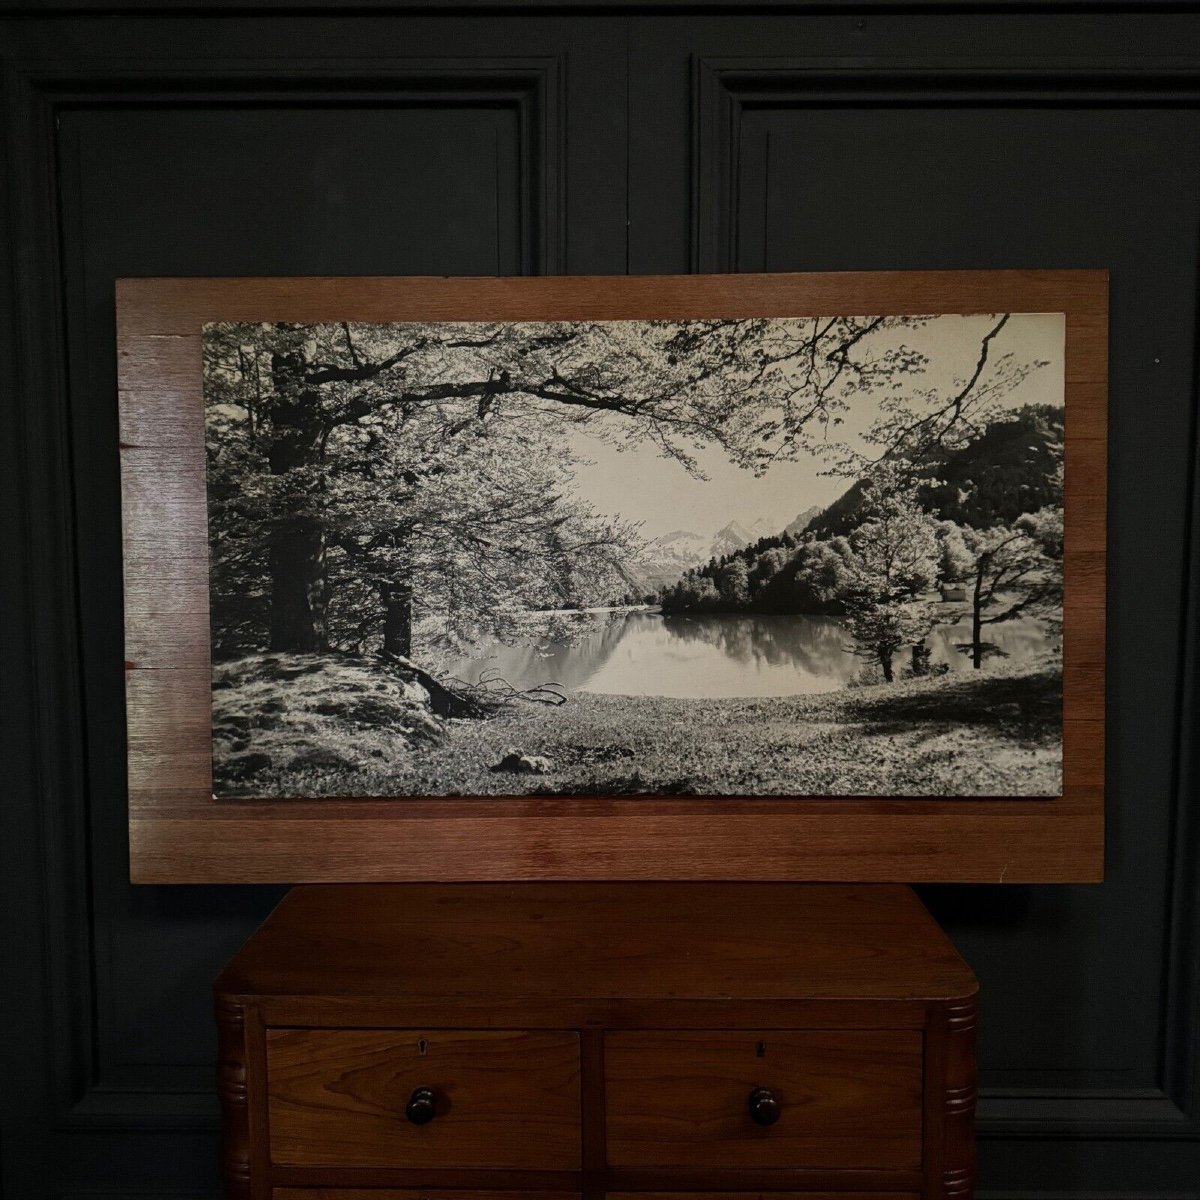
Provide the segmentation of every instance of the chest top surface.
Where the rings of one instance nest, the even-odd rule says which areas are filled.
[[[957,951],[909,888],[897,885],[618,883],[309,885],[292,890],[217,979],[218,996],[338,996],[536,999],[720,1001],[728,998],[782,1000],[957,998],[975,994],[977,983]]]

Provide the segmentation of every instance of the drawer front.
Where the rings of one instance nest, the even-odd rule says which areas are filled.
[[[272,1189],[272,1200],[582,1200],[579,1193],[529,1190],[507,1190],[485,1191],[476,1190],[357,1188],[302,1188],[287,1187]],[[861,1200],[852,1195],[837,1200]],[[907,1198],[893,1196],[886,1200],[907,1200]]]
[[[770,1191],[751,1191],[732,1192],[607,1192],[607,1200],[921,1200],[918,1192],[884,1192]],[[298,1196],[293,1200],[304,1200]]]
[[[614,1032],[605,1037],[606,1110],[608,1162],[613,1167],[782,1168],[914,1170],[922,1161],[922,1034],[908,1030]],[[757,1113],[765,1120],[775,1113],[775,1123],[763,1126],[751,1118],[750,1099],[762,1088],[770,1097],[758,1096]]]
[[[271,1158],[276,1165],[369,1167],[578,1169],[581,1161],[578,1037],[568,1032],[525,1031],[272,1029],[267,1032],[268,1106]]]

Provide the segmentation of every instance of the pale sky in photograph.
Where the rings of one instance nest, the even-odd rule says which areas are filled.
[[[731,464],[721,450],[709,447],[694,454],[708,480],[694,478],[680,464],[644,444],[623,451],[580,430],[573,436],[572,447],[590,463],[577,469],[574,492],[600,511],[641,523],[643,535],[651,539],[679,529],[710,536],[735,518],[747,528],[760,518],[776,531],[813,505],[827,506],[849,486],[851,480],[822,475],[827,465],[817,457],[803,456],[796,461],[776,464],[761,478]],[[1014,314],[991,345],[991,363],[1010,350],[1018,361],[1046,360],[1002,401],[1002,407],[1016,409],[1028,404],[1063,404],[1065,317],[1053,314]],[[909,377],[917,388],[935,387],[945,395],[971,375],[979,356],[981,339],[996,322],[994,315],[936,317],[922,328],[890,331],[882,336],[922,352],[931,361],[923,374]],[[850,441],[872,421],[873,398],[867,396],[858,405],[854,401],[834,436]]]

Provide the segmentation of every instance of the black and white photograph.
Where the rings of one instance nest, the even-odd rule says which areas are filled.
[[[1065,319],[1058,313],[999,313],[665,321],[207,324],[203,336],[208,489],[214,794],[219,798],[475,796],[479,795],[1053,797],[1062,791],[1062,609]]]

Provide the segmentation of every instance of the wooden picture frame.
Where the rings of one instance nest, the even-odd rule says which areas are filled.
[[[1104,810],[1107,273],[1102,271],[935,271],[774,275],[512,278],[128,279],[117,284],[131,872],[134,882],[296,882],[517,879],[719,879],[992,882],[1096,881],[1102,877]],[[206,482],[201,334],[209,322],[347,322],[575,320],[998,312],[1065,313],[1065,505],[1062,796],[1054,799],[672,798],[446,798],[218,801],[212,798]]]

